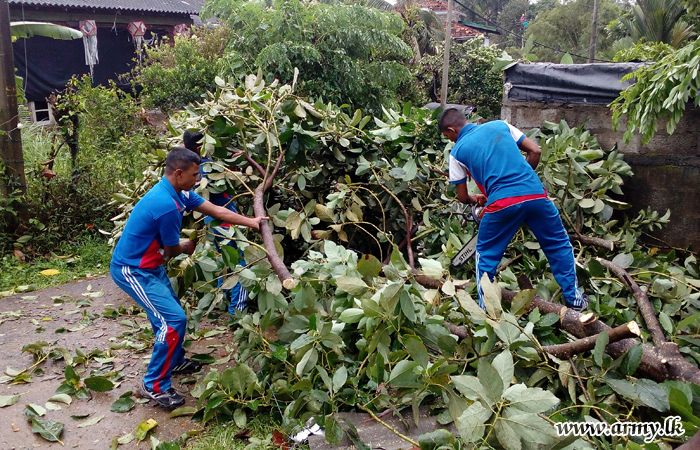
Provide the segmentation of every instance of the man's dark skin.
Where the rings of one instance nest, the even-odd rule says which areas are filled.
[[[244,216],[233,212],[225,208],[215,205],[207,200],[194,210],[234,225],[242,225],[253,229],[259,232],[259,225],[262,220],[268,220],[268,217],[253,218]],[[177,169],[170,171],[166,170],[165,177],[173,187],[176,192],[192,190],[199,179],[199,166],[194,163],[184,169]],[[194,241],[188,240],[184,240],[175,246],[164,246],[164,252],[165,256],[173,257],[183,253],[190,255],[194,252],[196,245]]]

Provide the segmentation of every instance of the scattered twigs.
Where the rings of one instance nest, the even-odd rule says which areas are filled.
[[[653,341],[656,346],[660,346],[667,341],[661,328],[661,326],[646,293],[642,291],[626,270],[612,262],[601,258],[596,258],[600,263],[622,281],[627,288],[631,291],[638,305],[641,314],[651,335]]]
[[[568,238],[572,241],[576,241],[586,245],[591,245],[599,247],[610,251],[614,251],[614,242],[599,238],[578,234],[570,234]]]
[[[595,334],[590,336],[563,344],[544,346],[543,350],[547,353],[558,358],[565,358],[591,350],[595,347],[596,341],[600,334]],[[609,343],[617,342],[623,339],[640,337],[641,333],[639,327],[635,321],[630,322],[619,326],[608,331]]]

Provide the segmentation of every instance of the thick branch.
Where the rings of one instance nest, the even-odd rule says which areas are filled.
[[[656,346],[660,346],[667,341],[662,330],[653,308],[645,292],[643,292],[632,278],[627,271],[613,262],[600,258],[596,258],[600,263],[622,281],[625,285],[632,293],[638,305],[641,314],[651,335],[653,341]]]
[[[264,169],[247,153],[244,153],[245,157],[248,163],[252,166],[260,173],[262,177],[265,177],[266,173]]]
[[[458,337],[460,341],[469,337],[470,337],[469,330],[463,327],[453,324],[446,321],[442,323],[449,329],[450,333]]]
[[[600,334],[590,336],[563,344],[544,346],[543,350],[547,353],[558,358],[565,358],[591,350],[595,347],[596,341]],[[636,322],[632,321],[607,331],[609,338],[609,343],[614,343],[623,339],[639,337],[641,333]]]
[[[591,245],[603,248],[610,251],[614,251],[614,242],[603,239],[584,235],[576,234],[570,234],[568,238],[572,241],[576,241],[582,243],[586,245]]]
[[[268,192],[271,188],[274,182],[274,180],[278,172],[284,157],[284,153],[281,153],[278,158],[276,163],[269,177],[265,180],[264,189],[264,193]]]
[[[292,289],[296,284],[289,271],[277,252],[271,229],[267,221],[260,221],[260,232],[262,236],[264,246],[268,254],[268,259],[273,268],[282,282],[285,289]],[[256,217],[266,217],[263,198],[264,196],[264,186],[261,182],[260,185],[255,189],[253,203],[254,213]]]

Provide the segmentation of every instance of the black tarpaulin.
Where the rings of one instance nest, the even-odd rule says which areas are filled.
[[[51,92],[63,90],[73,75],[90,74],[89,66],[85,64],[83,39],[69,40],[59,40],[38,36],[25,39],[19,39],[13,43],[14,62],[17,69],[16,74],[24,79],[25,95],[28,101],[45,101]],[[134,43],[128,31],[122,30],[117,34],[109,28],[99,28],[97,36],[98,44],[99,64],[94,65],[94,73],[93,86],[108,85],[108,80],[114,80],[120,88],[129,89],[129,83],[120,83],[118,79],[119,75],[129,72],[133,65],[136,55]]]
[[[504,71],[506,85],[509,89],[507,98],[514,101],[608,104],[616,99],[621,91],[631,84],[634,80],[629,80],[624,83],[620,81],[625,75],[645,65],[647,63],[614,63],[592,64],[557,64],[547,63],[525,64],[518,63]]]

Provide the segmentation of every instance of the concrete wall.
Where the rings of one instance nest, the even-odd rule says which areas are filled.
[[[517,102],[507,99],[505,92],[501,118],[521,129],[539,128],[543,121],[559,122],[562,118],[572,127],[584,125],[598,140],[602,148],[609,150],[616,144],[634,170],[636,175],[625,180],[625,200],[633,205],[632,213],[649,206],[661,213],[671,209],[671,223],[664,229],[655,233],[655,237],[661,239],[673,247],[685,248],[690,247],[700,252],[700,108],[688,108],[673,134],[669,136],[665,131],[665,122],[660,124],[659,131],[647,145],[642,145],[640,135],[636,136],[628,146],[621,141],[624,129],[612,132],[612,112],[604,105],[551,103]],[[661,242],[649,239],[650,244],[664,246]]]

